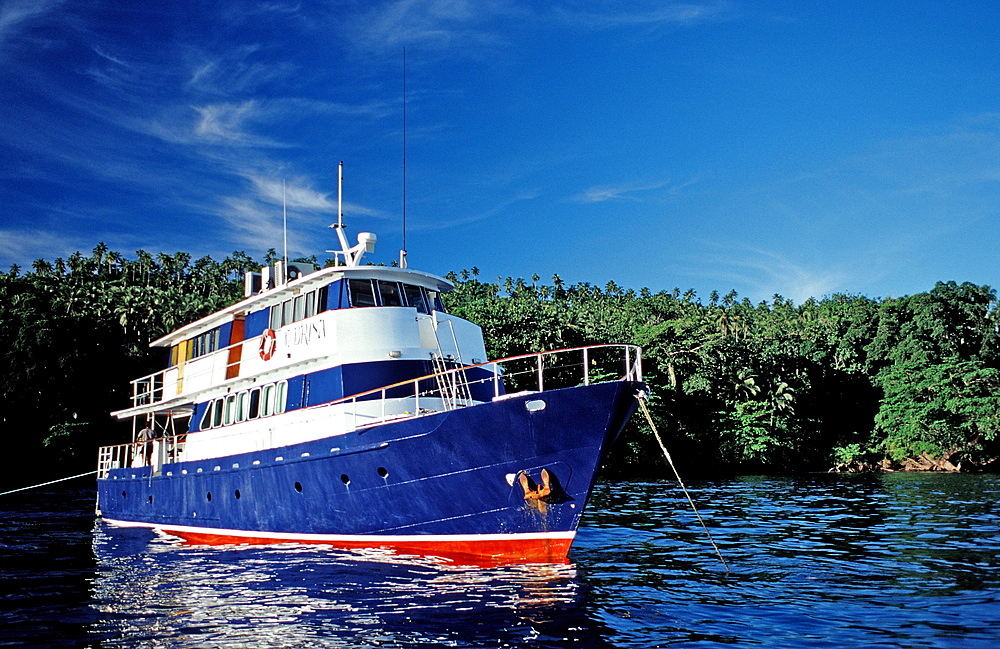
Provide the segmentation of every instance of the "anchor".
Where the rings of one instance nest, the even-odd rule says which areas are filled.
[[[524,499],[534,504],[539,501],[546,502],[548,497],[552,494],[552,480],[548,469],[542,469],[540,473],[542,484],[538,486],[526,472],[521,472],[519,476],[519,481],[524,491]]]

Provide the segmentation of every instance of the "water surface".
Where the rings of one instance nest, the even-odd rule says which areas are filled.
[[[690,483],[691,494],[732,572],[720,561],[679,488],[673,483],[599,483],[567,565],[463,566],[426,559],[400,558],[384,552],[342,552],[314,546],[209,548],[183,545],[145,530],[114,528],[94,520],[92,490],[32,492],[0,498],[0,647],[506,647],[993,647],[1000,638],[1000,477],[893,473],[885,476],[750,477]]]

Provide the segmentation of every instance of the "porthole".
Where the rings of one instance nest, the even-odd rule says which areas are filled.
[[[301,493],[303,490],[302,484],[298,482],[294,482],[294,487],[296,491]]]
[[[209,503],[212,499],[212,495],[211,492],[207,492],[207,501],[209,501]]]
[[[348,475],[343,473],[340,477],[342,482],[346,485],[350,484],[350,479]]]
[[[236,499],[240,499],[241,497],[241,493],[239,489],[236,489],[234,493]]]
[[[378,467],[377,472],[380,477],[385,478],[388,476],[388,470],[384,467]]]

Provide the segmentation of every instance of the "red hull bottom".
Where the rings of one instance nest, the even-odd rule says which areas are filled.
[[[468,563],[493,565],[523,563],[567,563],[572,540],[563,538],[463,540],[445,541],[396,540],[372,542],[368,541],[291,539],[285,540],[242,536],[236,537],[217,534],[181,531],[162,529],[164,533],[179,537],[190,545],[268,545],[288,543],[303,543],[328,546],[344,550],[367,549],[388,549],[399,555],[433,556],[459,563]]]
[[[479,565],[494,565],[526,563],[568,563],[568,554],[576,533],[570,532],[531,534],[449,535],[405,536],[341,536],[337,535],[257,533],[250,531],[161,526],[141,523],[108,520],[113,525],[149,527],[164,534],[182,539],[186,544],[207,546],[301,544],[321,545],[341,550],[375,549],[389,550],[399,555],[443,558],[452,562]]]

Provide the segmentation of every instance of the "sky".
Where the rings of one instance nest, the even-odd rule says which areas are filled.
[[[797,303],[837,293],[892,298],[930,290],[938,280],[1000,285],[1000,6],[999,2],[692,0],[435,0],[293,1],[0,0],[0,269],[92,251],[99,241],[132,259],[136,250],[222,257],[239,250],[261,260],[269,247],[294,259],[336,248],[337,164],[344,161],[344,219],[352,242],[361,230],[378,234],[373,262],[397,260],[405,235],[410,267],[438,274],[476,267],[485,282],[508,276],[637,288],[694,290],[703,302],[713,290],[758,302],[778,294]]]

